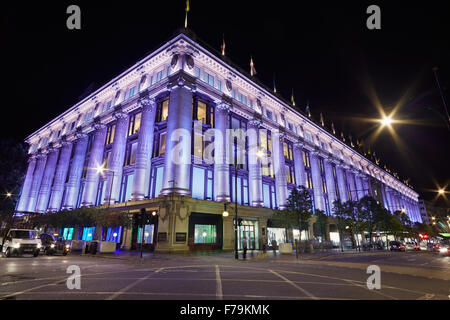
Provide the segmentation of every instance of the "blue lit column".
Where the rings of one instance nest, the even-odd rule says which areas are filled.
[[[351,170],[347,170],[346,172],[347,176],[347,182],[349,189],[350,196],[351,200],[355,201],[359,200],[357,198],[356,189],[354,181],[354,176],[352,171]]]
[[[384,183],[380,183],[380,188],[381,196],[384,208],[390,211],[390,205],[387,193],[387,191],[386,187]],[[375,195],[372,195],[372,197],[376,198]]]
[[[195,79],[180,70],[179,72],[170,77],[169,82],[170,98],[168,111],[167,128],[166,151],[164,165],[164,173],[162,194],[177,193],[181,195],[190,195],[191,155],[191,143],[192,123],[193,101],[193,92],[195,89]]]
[[[78,195],[80,186],[80,181],[82,174],[83,167],[85,159],[88,141],[88,138],[86,134],[77,131],[76,136],[77,139],[74,143],[74,154],[72,159],[72,163],[70,168],[68,181],[66,184],[66,194],[63,205],[63,209],[74,209],[76,205]]]
[[[303,152],[302,152],[304,144],[303,142],[298,142],[294,144],[294,168],[295,172],[296,184],[299,186],[306,186],[305,172],[303,158]]]
[[[249,179],[250,197],[251,205],[259,207],[263,206],[262,183],[262,178],[261,159],[257,155],[259,144],[258,145],[259,128],[261,124],[261,120],[257,119],[251,119],[248,123],[248,130],[249,152]]]
[[[25,179],[23,185],[22,189],[21,194],[17,208],[17,211],[22,212],[27,211],[28,209],[28,205],[29,197],[33,179],[33,175],[36,165],[36,158],[35,156],[31,156],[28,160],[28,167]]]
[[[59,211],[61,207],[62,200],[64,188],[64,184],[67,176],[72,148],[72,143],[67,141],[63,140],[59,158],[56,168],[55,175],[50,197],[49,205],[47,211],[54,212]]]
[[[57,162],[59,153],[59,149],[53,149],[53,148],[49,150],[49,153],[39,191],[37,203],[35,212],[43,213],[46,212],[48,206],[50,195],[52,182],[54,177]]]
[[[47,156],[46,154],[40,154],[38,155],[37,156],[37,162],[35,170],[33,175],[33,179],[30,192],[29,197],[28,207],[26,211],[33,212],[35,212],[36,202],[37,202],[38,194],[42,179],[44,172]]]
[[[387,202],[388,209],[392,214],[393,212],[393,204],[390,192],[390,188],[386,185],[384,185],[385,194]]]
[[[151,167],[151,160],[153,148],[154,130],[155,115],[156,109],[155,98],[145,97],[139,100],[142,110],[141,122],[139,132],[138,143],[136,153],[135,172],[133,184],[132,199],[135,200],[143,200],[146,195],[148,195]]]
[[[99,177],[99,173],[96,169],[102,166],[103,156],[107,130],[105,125],[97,122],[93,125],[95,130],[89,159],[88,163],[88,167],[86,173],[86,179],[82,201],[81,206],[91,206],[95,205],[96,196],[97,196]]]
[[[358,173],[355,174],[356,192],[358,196],[358,199],[362,199],[364,196],[364,188],[363,184],[361,180],[362,175]]]
[[[332,168],[332,162],[329,160],[324,160],[325,172],[326,183],[328,192],[328,197],[330,208],[330,210],[332,210],[334,201],[337,199],[336,194],[335,186]]]
[[[106,181],[105,203],[113,204],[118,201],[121,185],[124,159],[125,157],[128,122],[128,115],[120,110],[114,111],[114,117],[117,119],[113,144],[108,163],[108,173]]]
[[[375,198],[375,196],[373,194],[372,190],[370,186],[369,179],[366,175],[363,175],[361,179],[364,191],[364,195],[367,195],[372,197]]]
[[[336,171],[338,182],[339,191],[341,203],[344,203],[349,200],[347,194],[347,187],[345,181],[344,175],[346,174],[345,171],[345,169],[340,165],[336,165]]]
[[[228,115],[230,108],[230,104],[225,102],[220,102],[216,105],[215,112],[215,126],[214,149],[214,199],[220,202],[225,201],[227,202],[231,201],[230,192],[229,164],[227,163],[226,132],[228,128]],[[250,179],[250,190],[252,188],[252,183]],[[250,199],[253,193],[250,191]]]
[[[278,206],[281,210],[285,208],[286,203],[287,199],[287,185],[285,165],[285,159],[283,151],[283,140],[285,134],[277,130],[273,130],[272,133],[273,157],[274,164],[275,182],[275,187],[277,199]]]
[[[322,187],[322,183],[319,164],[318,153],[316,152],[312,152],[311,155],[311,170],[313,182],[314,197],[315,205],[316,203],[316,208],[325,211],[324,199],[323,196]]]

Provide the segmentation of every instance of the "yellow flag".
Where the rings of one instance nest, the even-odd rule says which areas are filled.
[[[189,0],[187,0],[186,3],[186,12],[189,12]]]

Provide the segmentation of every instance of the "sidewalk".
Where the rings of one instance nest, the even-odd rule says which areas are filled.
[[[234,262],[234,252],[214,251],[208,252],[198,252],[176,253],[143,252],[143,260],[150,260],[154,259],[163,260],[176,260],[180,258],[211,257],[229,259]],[[299,259],[304,260],[320,260],[331,256],[348,255],[363,255],[384,254],[390,251],[366,251],[346,250],[342,252],[338,249],[333,249],[331,250],[323,251],[317,250],[313,253],[299,253]],[[127,261],[137,261],[141,260],[139,251],[116,250],[114,253],[98,253],[94,255],[90,254],[81,254],[81,252],[75,252],[69,254],[73,255],[111,259],[115,259]],[[296,254],[294,249],[292,254],[282,254],[277,250],[275,254],[274,254],[273,250],[269,250],[265,253],[261,250],[248,250],[246,258],[248,261],[265,259],[276,260],[296,260]],[[238,251],[239,256],[239,260],[243,260],[243,250]]]

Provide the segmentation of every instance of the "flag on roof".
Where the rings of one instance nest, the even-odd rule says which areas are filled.
[[[294,92],[292,88],[291,101],[292,105],[295,106]]]
[[[250,72],[251,76],[254,76],[256,74],[256,70],[254,66],[254,63],[252,58],[251,56],[250,65]]]
[[[221,52],[222,56],[225,56],[225,40],[223,35],[223,40],[221,48]]]

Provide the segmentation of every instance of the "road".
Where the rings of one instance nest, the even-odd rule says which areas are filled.
[[[180,255],[146,254],[142,261],[136,256],[83,256],[79,255],[26,257],[0,258],[0,299],[29,299],[60,300],[75,299],[104,300],[140,299],[227,300],[261,299],[265,300],[288,299],[316,300],[331,299],[355,299],[396,300],[429,299],[450,300],[450,257],[442,257],[436,254],[421,252],[393,253],[343,254],[296,260],[294,256],[271,256],[235,261],[232,254]],[[366,268],[370,265],[378,265],[381,271],[381,289],[369,290],[366,284],[368,276]],[[81,272],[80,279],[81,288],[69,290],[67,286],[68,273],[67,268],[72,265],[78,266]]]

